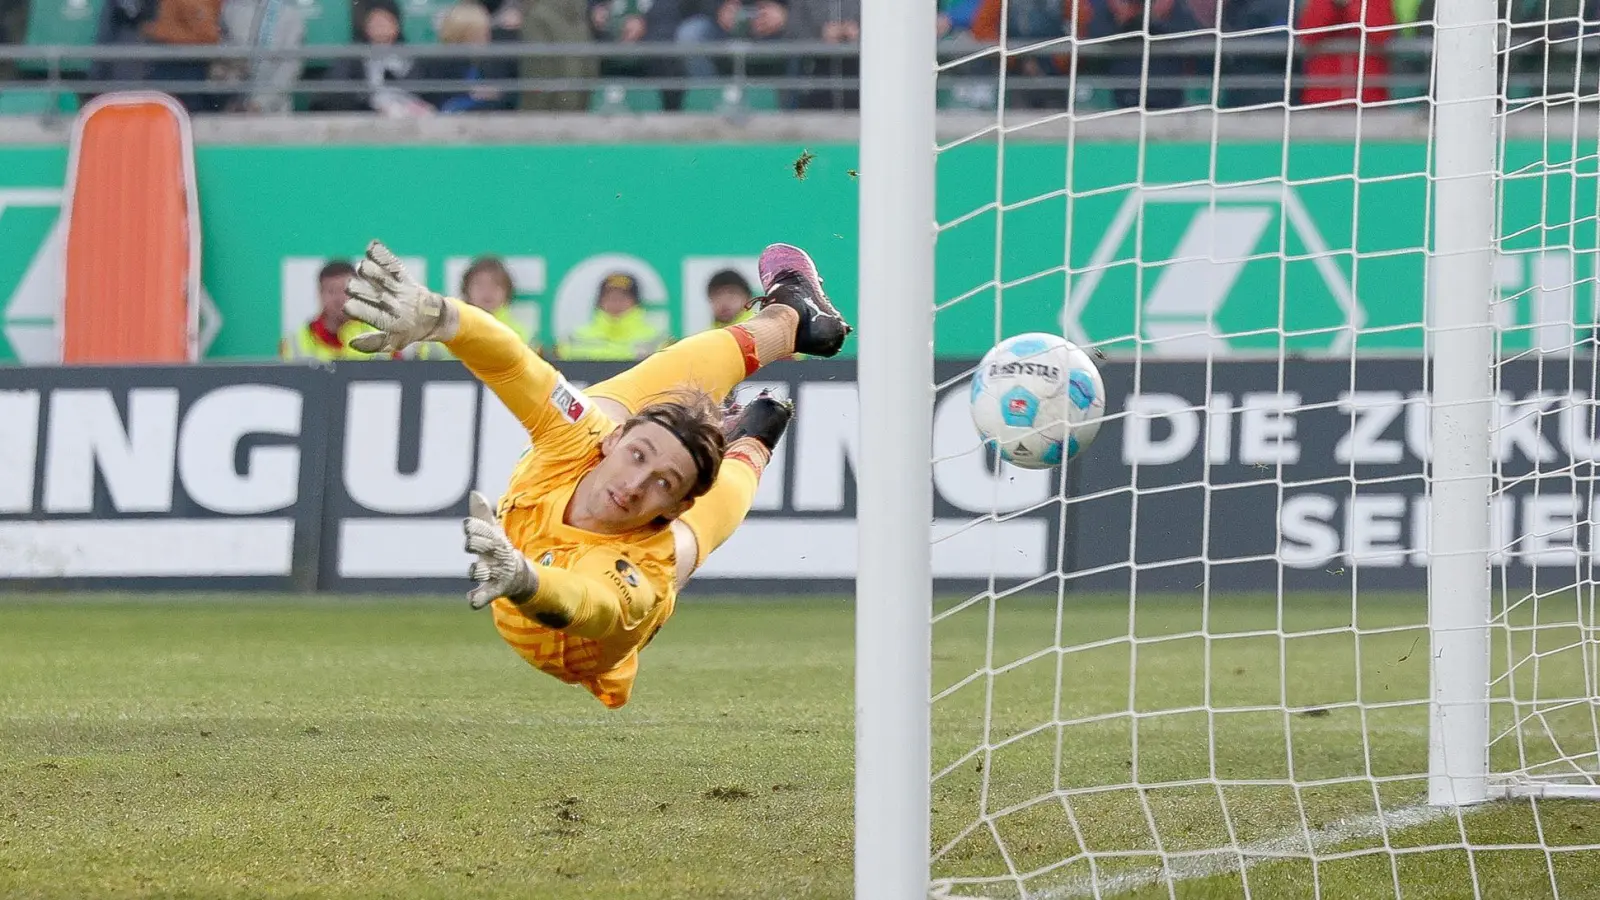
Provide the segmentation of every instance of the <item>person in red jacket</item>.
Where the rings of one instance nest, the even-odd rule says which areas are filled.
[[[1301,102],[1308,105],[1354,100],[1358,96],[1364,104],[1389,100],[1390,95],[1386,80],[1390,70],[1384,45],[1390,40],[1396,20],[1392,0],[1307,0],[1297,22],[1300,43],[1308,52],[1305,62],[1306,86],[1302,91]],[[1321,47],[1330,42],[1348,43],[1363,39],[1363,52],[1340,50],[1321,51]]]

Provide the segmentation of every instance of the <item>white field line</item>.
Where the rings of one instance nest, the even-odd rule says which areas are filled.
[[[1093,878],[1077,876],[1039,891],[1029,891],[1025,896],[1033,900],[1076,900],[1080,898],[1106,898],[1153,886],[1221,875],[1237,874],[1259,863],[1288,858],[1307,858],[1345,843],[1369,838],[1385,833],[1418,826],[1454,814],[1451,808],[1416,805],[1381,814],[1376,813],[1344,819],[1310,832],[1309,841],[1304,831],[1289,832],[1277,837],[1233,847],[1171,855],[1164,866],[1150,866]],[[983,900],[982,894],[934,893],[952,900]]]
[[[1370,838],[1383,833],[1422,825],[1454,813],[1450,808],[1416,805],[1384,813],[1374,813],[1341,820],[1311,832],[1309,842],[1303,830],[1240,846],[1238,851],[1226,848],[1202,855],[1185,855],[1169,859],[1165,867],[1153,867],[1120,873],[1099,879],[1097,884],[1086,878],[1078,878],[1037,895],[1038,900],[1066,900],[1083,897],[1101,897],[1129,892],[1153,885],[1240,872],[1261,862],[1285,857],[1306,856],[1308,847],[1312,854],[1323,852],[1344,843]]]

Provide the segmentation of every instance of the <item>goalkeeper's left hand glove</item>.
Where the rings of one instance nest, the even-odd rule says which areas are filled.
[[[352,348],[365,353],[394,353],[418,342],[450,340],[459,328],[458,314],[452,304],[411,277],[399,259],[381,242],[374,240],[346,286],[345,314],[378,330],[354,337],[350,343]]]
[[[524,555],[516,549],[500,526],[488,501],[480,492],[472,491],[469,496],[469,515],[463,522],[467,550],[480,558],[469,567],[469,577],[478,584],[468,594],[469,605],[475,610],[483,608],[502,595],[516,603],[526,602],[538,588],[538,576]]]

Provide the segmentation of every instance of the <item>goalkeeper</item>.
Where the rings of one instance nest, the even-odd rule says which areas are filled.
[[[395,352],[418,342],[439,341],[497,395],[528,431],[532,446],[517,465],[496,512],[474,491],[464,525],[467,551],[479,557],[469,568],[471,608],[490,606],[500,635],[531,665],[562,680],[585,687],[610,709],[627,703],[637,671],[639,652],[673,613],[677,591],[739,525],[750,508],[763,467],[792,416],[792,405],[763,396],[725,423],[719,405],[738,383],[765,364],[799,353],[830,358],[838,352],[851,329],[825,296],[810,256],[790,245],[775,244],[765,249],[758,265],[765,295],[752,301],[761,311],[740,325],[690,336],[586,392],[579,392],[504,325],[476,307],[433,293],[413,279],[384,244],[373,241],[347,287],[346,314],[377,329],[352,340],[362,352]]]

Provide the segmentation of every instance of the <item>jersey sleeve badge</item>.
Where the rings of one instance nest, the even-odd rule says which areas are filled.
[[[567,423],[576,423],[587,413],[590,401],[582,393],[563,378],[560,378],[550,396],[550,402]]]

